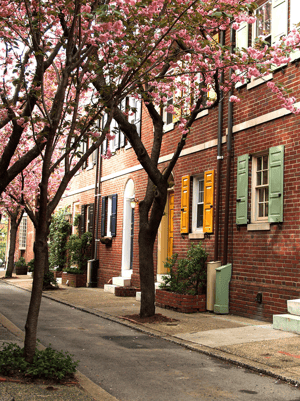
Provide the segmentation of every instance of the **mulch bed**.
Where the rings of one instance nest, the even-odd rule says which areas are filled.
[[[46,385],[50,387],[51,387],[58,384],[62,385],[71,386],[80,386],[78,380],[74,377],[65,378],[64,380],[58,380],[42,378],[34,378],[27,376],[22,375],[22,374],[15,371],[10,376],[6,376],[0,375],[0,383],[3,382],[19,383],[26,384],[33,384],[31,383],[42,385]]]
[[[154,324],[161,323],[178,322],[179,320],[171,318],[166,317],[161,314],[155,314],[154,316],[141,318],[139,314],[134,314],[132,315],[120,316],[120,318],[130,321],[134,323],[141,324],[147,323]]]

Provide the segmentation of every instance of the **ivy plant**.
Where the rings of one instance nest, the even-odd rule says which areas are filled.
[[[88,232],[84,232],[80,237],[76,234],[71,235],[68,242],[67,247],[69,255],[69,264],[77,264],[79,271],[86,271],[87,261],[90,257],[90,247],[92,240],[92,233]]]
[[[64,210],[60,210],[53,215],[51,221],[49,235],[50,242],[49,247],[49,264],[50,268],[55,268],[61,272],[66,265],[66,260],[67,240],[71,232],[71,226],[70,222],[66,219],[67,209],[62,209]]]

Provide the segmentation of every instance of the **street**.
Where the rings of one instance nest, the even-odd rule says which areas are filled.
[[[238,400],[293,401],[300,400],[300,392],[297,388],[272,378],[263,376],[250,371],[184,348],[167,341],[149,336],[127,327],[47,299],[43,298],[39,321],[38,338],[44,346],[50,343],[56,350],[66,350],[73,354],[75,359],[80,361],[78,369],[94,382],[121,401],[161,401],[170,400],[175,401]],[[0,293],[1,313],[24,331],[30,293],[4,283],[0,283]]]

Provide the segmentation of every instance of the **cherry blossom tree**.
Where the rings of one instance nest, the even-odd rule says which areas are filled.
[[[0,154],[1,190],[27,165],[38,155],[42,158],[37,198],[37,209],[34,213],[36,230],[34,278],[31,300],[26,325],[25,352],[26,360],[32,361],[35,347],[38,315],[41,300],[44,269],[47,257],[47,240],[50,218],[70,180],[97,147],[107,138],[114,138],[114,133],[109,131],[110,123],[115,119],[131,144],[139,160],[149,177],[145,197],[140,203],[140,229],[139,233],[140,273],[142,294],[141,317],[154,315],[154,285],[153,246],[167,198],[168,178],[176,163],[197,115],[200,111],[214,107],[227,96],[234,84],[248,78],[267,75],[273,66],[288,62],[290,51],[297,47],[300,39],[296,29],[280,43],[271,47],[259,39],[254,48],[232,50],[214,38],[214,34],[238,28],[241,22],[255,22],[250,15],[256,6],[252,0],[93,0],[57,1],[29,0],[0,0],[0,44],[2,52],[0,66],[3,79],[1,86],[0,121],[1,134],[10,130],[10,135],[5,135],[4,146]],[[147,150],[130,118],[135,109],[121,106],[128,95],[144,102],[154,126],[151,150]],[[180,115],[173,139],[179,142],[174,148],[174,155],[163,173],[159,170],[158,161],[164,137],[164,124],[160,110],[167,108],[168,112]],[[34,144],[17,160],[12,160],[22,138],[29,138]],[[51,177],[59,168],[63,169],[53,198],[48,197]],[[279,85],[269,89],[277,92],[286,106],[296,112],[293,102]],[[104,111],[107,115],[106,124],[101,132],[96,123]],[[87,150],[82,154],[79,149],[82,141],[88,143]],[[210,98],[207,93],[213,89],[216,96]],[[237,97],[231,96],[231,101],[238,101]],[[110,157],[111,153],[109,148],[105,157]],[[173,97],[173,105],[167,101]]]

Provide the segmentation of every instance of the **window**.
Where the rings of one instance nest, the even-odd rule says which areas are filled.
[[[252,167],[251,174],[249,178],[249,155],[247,154],[238,157],[237,174],[237,188],[236,211],[236,224],[247,224],[251,222],[257,229],[261,223],[276,223],[283,222],[283,178],[284,156],[284,145],[269,148],[268,153],[251,156]],[[249,179],[251,182],[251,203],[250,201],[251,211],[248,210],[248,193]]]
[[[73,210],[72,219],[73,223],[74,224],[75,219],[78,214],[80,214],[80,204],[79,202],[75,202],[73,205]],[[76,227],[73,225],[72,226],[72,234],[78,234],[78,232],[77,227]]]
[[[193,209],[192,218],[192,232],[203,232],[203,218],[204,196],[204,177],[199,176],[193,178],[193,198],[192,211]]]
[[[86,233],[84,232],[89,232],[93,233],[94,221],[94,204],[92,203],[90,204],[82,205],[81,208],[81,215],[80,230],[81,234]]]
[[[24,215],[22,218],[20,225],[19,232],[19,249],[24,250],[26,249],[27,231],[27,215]]]
[[[268,198],[269,186],[269,158],[267,154],[262,156],[254,157],[252,161],[252,178],[253,176],[252,185],[252,192],[254,197],[253,201],[252,216],[251,221],[255,222],[258,221],[268,221]]]
[[[213,233],[213,211],[214,189],[214,170],[207,171],[202,175],[194,176],[192,182],[193,186],[192,199],[192,234],[203,233]],[[190,188],[190,176],[182,176],[181,201],[181,232],[182,234],[190,232],[189,227],[189,208],[190,200],[189,202]]]
[[[288,0],[269,0],[264,3],[257,9],[255,14],[257,18],[256,22],[253,25],[252,32],[253,44],[256,37],[261,37],[271,45],[272,44],[279,41],[283,36],[287,35],[288,29]],[[291,0],[291,6],[293,2],[298,2],[298,0]]]
[[[101,219],[101,237],[112,237],[116,236],[116,232],[117,210],[117,194],[113,194],[115,195],[106,196],[102,198]]]
[[[112,119],[110,126],[110,134],[115,136],[115,138],[110,140],[105,139],[102,145],[102,153],[105,154],[108,146],[112,153],[121,148],[125,146],[126,150],[131,147],[131,145],[128,140],[126,140],[125,134],[121,131],[115,119]],[[120,107],[121,111],[125,112],[126,108],[130,108],[128,120],[131,123],[136,125],[137,132],[140,137],[141,133],[141,121],[142,105],[141,101],[136,99],[132,97],[128,97],[123,99],[119,107]],[[107,121],[107,114],[104,114],[102,121],[102,130],[105,126]]]

